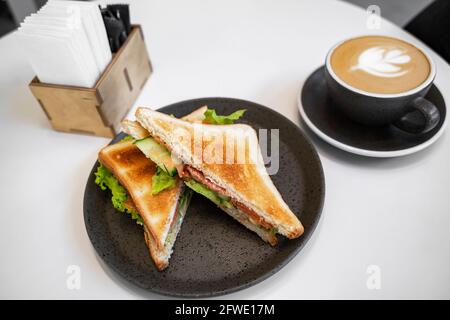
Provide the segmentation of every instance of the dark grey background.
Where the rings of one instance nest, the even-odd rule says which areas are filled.
[[[429,4],[433,2],[433,0],[342,0],[367,9],[368,5],[378,5],[381,10],[381,15],[385,18],[395,23],[400,26],[404,26],[408,22],[418,13]],[[0,0],[0,37],[14,30],[26,16],[38,10],[42,5],[46,3],[46,0]]]
[[[380,7],[382,16],[387,19],[402,27],[412,19],[416,15],[427,6],[433,2],[433,0],[343,0],[346,2],[352,3],[356,5],[361,7],[366,8],[370,5],[377,5]]]

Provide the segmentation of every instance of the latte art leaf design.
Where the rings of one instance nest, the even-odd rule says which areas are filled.
[[[402,65],[410,62],[411,58],[404,51],[397,49],[388,49],[380,47],[374,47],[366,50],[358,57],[358,65],[351,67],[351,71],[362,70],[372,75],[380,77],[385,77],[389,78],[402,76],[408,72],[408,70],[403,70]]]

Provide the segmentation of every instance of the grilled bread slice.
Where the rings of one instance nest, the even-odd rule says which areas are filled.
[[[215,125],[191,124],[150,109],[141,107],[136,110],[136,117],[139,123],[155,138],[160,141],[178,158],[185,164],[196,169],[210,182],[219,188],[236,203],[241,204],[240,208],[245,208],[254,213],[261,219],[271,226],[275,228],[277,232],[291,239],[298,237],[303,233],[304,229],[299,220],[284,201],[272,182],[264,166],[256,134],[253,128],[247,125]],[[205,160],[205,154],[216,155],[222,156],[222,161],[211,161],[211,158]],[[234,143],[234,147],[229,150],[229,143]],[[228,143],[217,143],[227,141]]]
[[[146,237],[151,237],[153,241],[154,245],[150,246],[150,250],[152,257],[160,256],[162,260],[157,263],[158,268],[163,266],[163,261],[168,261],[172,248],[173,243],[168,245],[166,242],[172,222],[177,212],[179,199],[184,190],[184,186],[181,180],[177,179],[176,187],[166,190],[155,195],[152,195],[152,178],[156,171],[156,165],[152,162],[130,141],[123,141],[103,148],[99,153],[98,158],[101,164],[111,171],[128,192],[133,200],[125,205],[131,208],[135,207],[144,221]]]
[[[138,139],[143,139],[151,135],[146,129],[142,127],[138,121],[123,120],[121,124],[122,124],[123,131],[130,135],[135,139],[140,140]],[[183,120],[192,123],[202,123],[205,118],[204,114],[207,109],[207,106],[202,106],[189,114],[181,118]]]

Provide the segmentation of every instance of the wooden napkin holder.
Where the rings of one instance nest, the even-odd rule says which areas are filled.
[[[30,89],[55,130],[67,132],[81,133],[113,138],[120,130],[120,123],[131,107],[142,89],[146,81],[152,72],[152,66],[149,59],[141,27],[137,25],[133,25],[132,31],[118,52],[114,54],[111,61],[92,89],[88,88],[42,83],[36,76],[29,84]]]

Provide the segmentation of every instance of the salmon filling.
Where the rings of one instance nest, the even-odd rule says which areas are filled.
[[[181,172],[180,177],[185,180],[193,179],[209,188],[211,190],[217,193],[222,196],[231,198],[231,203],[238,209],[246,214],[251,222],[260,226],[266,229],[271,229],[274,227],[262,217],[258,215],[255,211],[232,197],[228,194],[225,189],[217,185],[204,176],[202,172],[189,165],[185,165]]]

